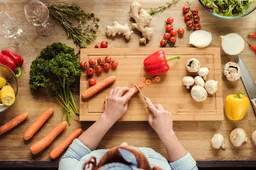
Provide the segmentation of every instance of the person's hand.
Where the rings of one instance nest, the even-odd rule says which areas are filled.
[[[148,104],[149,116],[149,120],[148,120],[150,125],[155,131],[158,135],[159,137],[162,141],[174,134],[173,128],[173,124],[172,115],[171,113],[165,110],[161,104],[158,104],[154,105],[148,97],[146,100],[147,106]]]
[[[128,107],[128,103],[131,98],[135,92],[135,89],[133,88],[129,89],[128,87],[116,87],[110,91],[110,93],[106,100],[105,105],[105,109],[103,113],[103,115],[107,117],[110,121],[115,122],[122,116],[123,116],[125,112],[126,112]]]

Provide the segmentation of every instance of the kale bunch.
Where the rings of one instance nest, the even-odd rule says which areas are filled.
[[[39,91],[39,89],[44,88],[50,89],[52,93],[53,97],[55,97],[61,104],[64,108],[66,112],[66,117],[69,124],[70,122],[70,114],[75,115],[79,114],[77,106],[75,102],[72,94],[71,89],[75,82],[77,77],[80,76],[81,72],[79,64],[73,48],[69,47],[64,44],[60,43],[54,43],[42,50],[40,55],[33,61],[30,70],[30,79],[29,83],[31,91],[35,93]]]

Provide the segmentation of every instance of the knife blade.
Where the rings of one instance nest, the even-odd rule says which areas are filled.
[[[235,60],[240,67],[241,69],[241,78],[244,86],[246,90],[248,96],[251,102],[254,113],[256,114],[256,86],[253,79],[250,74],[245,64],[239,56],[234,56]]]
[[[132,81],[134,85],[138,90],[145,100],[146,100],[146,96],[144,94],[140,89],[137,84],[134,83],[134,81]]]

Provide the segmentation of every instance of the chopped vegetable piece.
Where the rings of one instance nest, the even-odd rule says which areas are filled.
[[[161,80],[162,79],[158,76],[156,76],[155,79],[156,82],[160,82]]]
[[[152,83],[153,82],[149,79],[146,79],[145,84],[147,85],[151,85]]]

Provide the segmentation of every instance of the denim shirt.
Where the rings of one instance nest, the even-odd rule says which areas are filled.
[[[76,138],[69,147],[65,154],[63,156],[59,163],[59,170],[83,170],[84,163],[89,160],[92,156],[96,157],[96,159],[98,162],[101,158],[107,151],[106,149],[101,149],[92,151],[87,147],[80,141]],[[147,159],[151,167],[158,167],[162,169],[163,170],[198,170],[197,165],[196,167],[196,162],[193,158],[189,153],[185,155],[185,156],[174,162],[168,163],[168,162],[163,156],[152,149],[150,148],[138,148],[144,155]],[[102,169],[116,169],[114,170],[121,169],[133,169],[135,168],[130,168],[119,163],[113,163],[106,165],[108,166]]]

